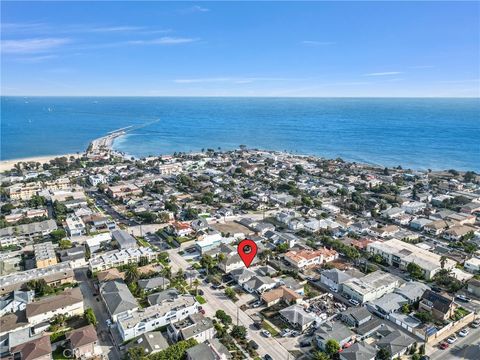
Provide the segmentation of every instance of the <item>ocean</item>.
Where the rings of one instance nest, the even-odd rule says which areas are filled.
[[[400,165],[405,168],[442,170],[451,169],[480,171],[480,99],[371,98],[191,98],[169,97],[1,97],[1,160],[80,152],[85,150],[91,140],[116,129],[132,125],[142,126],[115,141],[114,148],[136,157],[194,151],[210,148],[226,150],[236,148],[241,144],[254,148],[287,151],[330,158],[341,157],[346,160],[389,166]]]

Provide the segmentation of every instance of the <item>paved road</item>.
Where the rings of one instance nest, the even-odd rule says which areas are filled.
[[[108,328],[106,324],[106,321],[109,317],[103,301],[97,301],[93,291],[93,286],[86,275],[86,268],[83,268],[74,270],[75,279],[79,282],[85,304],[85,308],[92,308],[98,321],[96,328],[103,354],[107,355],[110,360],[119,360],[121,357],[117,349],[112,342]]]
[[[436,348],[437,350],[433,353],[430,356],[432,360],[448,360],[453,359],[476,360],[480,359],[480,328],[475,329],[468,327],[469,332],[470,332],[468,336],[463,338],[457,335],[458,340],[447,349],[443,350]]]
[[[208,300],[206,304],[202,305],[207,315],[213,317],[217,309],[221,309],[231,316],[234,324],[237,324],[237,313],[238,315],[238,324],[244,326],[248,329],[248,333],[251,339],[255,341],[259,346],[258,353],[262,356],[267,353],[272,356],[274,360],[286,360],[293,357],[289,353],[275,338],[266,338],[260,334],[259,330],[253,328],[254,321],[234,303],[220,290],[214,290],[203,284],[198,288],[203,290],[205,299]],[[187,269],[190,265],[184,258],[177,253],[179,249],[173,249],[169,251],[173,273],[180,268]]]

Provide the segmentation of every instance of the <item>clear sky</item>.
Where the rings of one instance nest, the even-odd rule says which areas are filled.
[[[1,86],[3,95],[92,95],[177,96],[425,96],[480,97],[479,2],[196,2],[2,2],[2,33]]]

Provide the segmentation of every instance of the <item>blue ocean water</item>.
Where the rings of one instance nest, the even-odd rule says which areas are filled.
[[[286,150],[301,154],[311,154],[330,158],[341,157],[347,160],[390,166],[400,165],[417,169],[455,169],[480,171],[480,99],[303,98],[255,98],[95,97],[1,97],[1,159],[9,159],[83,151],[91,140],[113,130],[130,125],[146,125],[117,140],[114,148],[139,157],[156,154],[168,154],[178,151],[186,152],[209,148],[233,149],[242,144],[263,149]]]

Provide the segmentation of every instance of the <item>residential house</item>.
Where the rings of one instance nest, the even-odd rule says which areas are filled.
[[[93,236],[86,239],[85,242],[85,246],[91,254],[93,254],[101,249],[102,244],[106,244],[110,242],[112,238],[111,233],[109,232],[105,232]]]
[[[138,196],[142,194],[142,189],[141,189],[137,186],[133,184],[122,184],[118,185],[110,186],[107,189],[107,194],[111,197],[115,199]]]
[[[320,282],[331,289],[335,292],[342,292],[343,288],[343,283],[352,277],[345,272],[335,269],[330,269],[322,271],[321,275]]]
[[[64,262],[69,262],[73,269],[83,267],[87,265],[87,261],[85,259],[85,247],[83,246],[77,246],[75,247],[74,247],[62,250],[59,251],[59,256],[61,261]]]
[[[66,218],[65,223],[66,221],[66,225],[65,227],[69,236],[73,237],[80,236],[86,234],[86,228],[85,224],[81,218],[77,216],[73,215],[71,215]]]
[[[447,320],[453,315],[455,310],[458,306],[452,299],[448,297],[435,292],[431,290],[427,290],[423,295],[419,304],[419,310],[427,311],[431,313],[434,319],[441,320]]]
[[[58,315],[67,315],[71,316],[76,315],[83,315],[84,307],[83,296],[79,287],[64,290],[61,294],[44,298],[26,305],[26,315],[28,320],[31,325],[39,324],[43,322],[47,322],[54,317]]]
[[[292,250],[288,252],[284,256],[285,260],[298,269],[303,269],[307,267],[317,266],[323,264],[323,263],[332,261],[338,258],[338,253],[334,250],[330,250],[326,248],[316,250]]]
[[[233,270],[229,273],[234,280],[237,284],[242,285],[251,279],[255,276],[256,276],[255,272],[252,271],[244,267]]]
[[[232,356],[226,347],[216,338],[215,338],[206,342],[198,344],[191,348],[186,351],[186,360],[228,360],[232,359]]]
[[[142,290],[147,291],[152,291],[157,289],[161,289],[164,290],[164,289],[169,287],[170,285],[170,281],[164,277],[159,276],[157,277],[146,279],[142,279],[138,280],[138,285]]]
[[[296,304],[302,297],[301,295],[285,286],[280,286],[280,287],[264,292],[261,296],[262,301],[269,307],[274,305],[282,301],[289,305]]]
[[[398,294],[394,293],[388,293],[377,299],[367,303],[367,307],[373,312],[379,316],[383,318],[387,318],[391,313],[398,312],[404,304],[408,304],[408,300],[402,296]]]
[[[57,230],[57,226],[54,220],[50,219],[44,221],[8,227],[0,229],[0,245],[5,246],[17,244],[22,243],[32,242],[36,240],[41,240],[49,236],[52,231]]]
[[[287,322],[293,327],[298,329],[302,332],[314,324],[316,318],[311,314],[306,312],[302,306],[295,304],[290,306],[279,311],[279,312],[283,319]]]
[[[48,285],[56,286],[61,284],[74,282],[74,273],[69,263],[61,263],[49,267],[38,269],[37,268],[20,272],[10,274],[0,277],[0,295],[8,293],[12,291],[21,289],[24,284],[32,280],[44,279]]]
[[[123,230],[115,230],[111,232],[112,238],[112,239],[117,246],[120,250],[131,249],[135,249],[138,247],[136,239],[125,231]]]
[[[336,340],[339,344],[341,348],[348,344],[355,338],[355,334],[346,326],[340,322],[334,321],[327,321],[319,326],[315,333],[315,338],[318,346],[321,350],[325,350],[326,344],[330,339]]]
[[[138,309],[139,305],[126,284],[121,280],[114,280],[110,281],[106,281],[100,285],[100,294],[106,306],[108,312],[112,320],[116,322],[120,316],[125,316]]]
[[[133,248],[122,250],[115,250],[93,256],[89,261],[89,267],[92,272],[101,271],[114,267],[122,265],[126,265],[132,263],[138,263],[141,258],[145,258],[149,261],[156,259],[158,253],[149,247],[141,247],[137,248]]]
[[[400,283],[400,279],[392,274],[378,270],[359,279],[353,278],[348,280],[343,283],[343,292],[361,303],[364,303],[368,301],[372,301],[379,298],[385,294],[393,291]]]
[[[173,342],[177,342],[183,340],[195,339],[199,343],[201,343],[213,339],[215,335],[215,331],[213,323],[211,319],[202,315],[201,313],[196,313],[174,323],[170,323],[167,328],[167,332],[169,337]]]
[[[467,291],[471,294],[476,295],[474,296],[480,297],[480,281],[474,278],[471,278],[467,283]]]
[[[119,331],[123,341],[127,341],[145,333],[166,325],[173,322],[179,321],[193,314],[198,312],[199,305],[194,296],[188,295],[182,295],[177,297],[174,301],[168,299],[151,306],[131,312],[126,316],[119,317],[117,323]]]
[[[22,291],[16,290],[5,296],[0,299],[0,316],[10,313],[14,313],[16,312],[25,310],[27,304],[31,303],[34,299],[35,293],[34,291]]]
[[[51,336],[48,335],[32,340],[16,346],[10,349],[11,356],[9,356],[5,359],[12,360],[48,360],[52,359],[52,349],[50,341],[50,337]]]
[[[52,242],[44,242],[42,243],[34,244],[33,248],[36,266],[38,268],[43,268],[51,266],[57,264],[57,259],[54,248]]]
[[[340,360],[375,360],[377,351],[375,347],[367,343],[361,342],[357,342],[351,346],[342,350],[339,354]]]
[[[189,223],[185,222],[174,222],[172,225],[171,230],[174,235],[180,237],[190,235],[193,231]]]
[[[372,314],[366,309],[368,308],[361,306],[363,307],[350,307],[346,310],[341,313],[341,320],[351,327],[358,327],[366,323],[372,319]]]
[[[423,295],[425,291],[430,290],[429,286],[421,282],[411,281],[393,291],[393,292],[402,296],[407,300],[410,305],[420,300]]]
[[[472,273],[479,273],[480,271],[480,258],[475,257],[471,257],[473,258],[466,260],[464,263],[464,269]]]
[[[254,293],[260,294],[275,287],[277,284],[277,282],[268,276],[253,276],[251,279],[243,283],[243,288],[247,291],[251,293],[256,292]]]
[[[406,354],[416,341],[415,339],[402,332],[398,330],[394,330],[388,327],[386,327],[376,331],[381,335],[379,339],[376,343],[377,348],[381,349],[385,349],[388,351],[392,358],[399,358],[403,355]]]
[[[100,355],[102,351],[101,350],[100,346],[98,346],[98,340],[96,331],[94,325],[89,325],[76,329],[66,334],[67,346],[70,350],[73,355],[74,359],[90,359]]]
[[[139,347],[143,349],[145,354],[148,355],[153,354],[166,349],[170,346],[167,341],[164,335],[159,331],[150,331],[152,332],[147,332],[141,335],[137,338],[132,341],[127,345],[127,349],[134,347]]]

